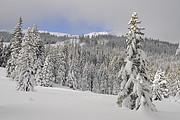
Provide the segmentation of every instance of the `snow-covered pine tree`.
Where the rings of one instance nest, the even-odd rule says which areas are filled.
[[[10,45],[5,45],[3,48],[2,54],[1,58],[3,61],[1,65],[2,67],[6,67],[8,59],[9,59],[10,55]]]
[[[153,86],[152,84],[153,95],[153,99],[156,100],[160,100],[161,102],[162,98],[162,97],[160,93],[159,92],[159,84],[160,74],[159,76],[160,71],[158,70],[157,69],[155,76],[154,77]]]
[[[90,85],[90,91],[93,91],[93,85],[94,81],[96,78],[96,68],[94,64],[95,63],[91,63],[89,71],[90,73],[90,82],[88,83],[90,83],[89,87]]]
[[[54,83],[57,84],[58,83],[57,80],[57,76],[59,64],[60,61],[59,60],[60,55],[59,57],[58,52],[60,49],[59,50],[59,45],[57,46],[53,46],[49,44],[48,46],[49,46],[48,50],[50,50],[47,55],[48,56],[52,57],[51,58],[52,65],[53,67],[53,73],[55,78]],[[47,52],[47,49],[46,50]]]
[[[44,63],[45,57],[45,51],[44,44],[40,37],[40,35],[37,28],[37,25],[35,25],[32,29],[32,45],[34,48],[35,53],[34,54],[34,61],[33,68],[35,71],[36,84],[39,84],[41,80],[40,79],[42,74],[41,71],[42,73],[42,68]]]
[[[61,69],[63,69],[59,67],[63,67],[59,64],[61,64],[61,59],[62,55],[61,57],[61,52],[57,52],[62,50],[60,48],[58,45],[56,48],[55,46],[55,50],[53,52],[52,56],[53,56],[54,70],[55,79],[54,83],[60,85],[62,85],[61,76],[60,78],[61,74]]]
[[[71,88],[76,89],[80,89],[80,81],[81,79],[80,68],[78,60],[75,58],[74,58],[71,64],[68,74],[68,79],[67,83],[68,81],[68,86]]]
[[[121,61],[120,56],[114,56],[111,61],[108,68],[109,68],[109,72],[110,72],[109,76],[109,80],[111,83],[110,84],[112,87],[111,94],[117,95],[119,91],[120,86],[120,82],[122,82],[118,79],[117,78],[118,72],[120,71],[122,59]]]
[[[112,81],[112,89],[111,94],[116,95],[117,95],[120,89],[120,80],[116,78],[118,77],[114,74],[111,74],[109,79]]]
[[[173,70],[171,66],[171,71],[169,71],[169,73],[167,75],[168,80],[170,84],[168,87],[169,89],[169,95],[176,98],[177,100],[177,98],[180,99],[180,65],[179,65],[176,67],[178,68]]]
[[[0,67],[2,67],[4,61],[3,59],[3,55],[4,49],[3,42],[4,40],[2,36],[0,39]]]
[[[2,36],[0,39],[0,51],[4,50],[3,49],[3,45],[4,39]]]
[[[80,70],[81,77],[82,77],[85,65],[87,63],[86,60],[87,62],[86,50],[85,50],[81,48],[80,49],[80,54],[79,58],[80,56],[79,60],[80,64],[80,68],[81,72]]]
[[[63,48],[65,47],[63,47],[60,52],[57,56],[58,60],[57,58],[58,64],[57,69],[56,73],[57,71],[56,75],[57,73],[56,78],[56,84],[60,84],[61,86],[65,85],[66,78],[67,76],[67,55],[65,54],[67,54],[65,49]]]
[[[82,69],[80,62],[80,45],[77,43],[73,43],[72,45],[71,43],[71,48],[70,52],[71,51],[69,55],[69,64],[70,68],[69,66],[68,76],[67,83],[70,88],[77,89],[81,89],[80,82],[81,84],[81,74],[82,76],[81,71],[82,73],[81,67]]]
[[[94,91],[93,90],[93,83],[96,76],[94,75],[96,74],[95,67],[93,63],[87,62],[84,67],[83,72],[81,83],[82,90]]]
[[[127,35],[127,41],[126,39],[127,45],[127,49],[126,53],[127,57],[124,61],[125,63],[120,73],[121,73],[121,77],[122,81],[120,91],[118,97],[117,103],[120,107],[124,106],[132,110],[137,110],[141,107],[144,107],[149,109],[153,111],[157,111],[153,103],[152,102],[150,85],[150,81],[147,70],[147,64],[146,55],[142,49],[140,48],[142,47],[141,43],[143,40],[141,36],[145,34],[141,31],[145,29],[140,27],[137,25],[141,23],[138,19],[138,17],[137,12],[133,12],[130,20],[128,24],[130,25],[129,31]]]
[[[92,91],[95,93],[100,93],[101,95],[100,84],[101,84],[99,78],[98,72],[96,72],[95,75],[93,82],[93,87]],[[96,68],[97,70],[97,67]]]
[[[95,91],[98,93],[104,94],[108,94],[109,90],[108,92],[108,76],[109,78],[108,73],[107,66],[103,63],[102,63],[98,71],[97,72],[97,77],[95,78],[97,78],[94,82],[95,85],[94,86]]]
[[[16,66],[15,69],[17,74],[15,76],[15,80],[16,80],[18,84],[17,86],[17,90],[26,91],[34,91],[35,79],[35,70],[33,68],[34,62],[34,58],[35,50],[33,45],[32,34],[32,30],[30,29],[28,29],[27,32],[22,40],[22,49],[20,51],[18,58],[16,62]]]
[[[75,82],[76,79],[75,78],[74,71],[71,70],[72,65],[71,67],[70,65],[70,70],[68,72],[67,84],[66,82],[67,86],[68,86],[73,89],[76,89],[76,80]]]
[[[81,82],[81,89],[84,91],[90,91],[91,89],[91,85],[90,87],[91,81],[90,68],[90,63],[87,62],[84,67],[82,75],[82,76],[81,80],[82,78]]]
[[[162,70],[157,70],[157,71],[154,77],[153,86],[153,99],[156,100],[162,100],[163,98],[167,98],[168,96],[168,91],[169,93],[167,86],[167,80],[165,76],[165,72],[161,71]]]
[[[14,78],[16,73],[15,72],[15,68],[17,64],[16,61],[17,63],[18,56],[20,52],[21,48],[22,38],[23,38],[22,27],[22,20],[20,16],[18,23],[18,24],[15,28],[12,34],[13,36],[12,40],[11,38],[10,46],[10,50],[11,52],[10,57],[7,63],[7,77],[11,77]]]
[[[174,82],[174,86],[175,90],[174,89],[175,93],[175,98],[176,102],[180,101],[180,67],[175,74],[176,74],[176,78]]]
[[[176,55],[175,53],[176,56],[180,55],[180,44],[179,42],[178,49],[176,51]]]
[[[175,95],[176,99],[179,99],[180,101],[180,67],[179,67],[176,72],[175,75],[176,73],[176,79],[175,80],[176,82],[175,83],[177,93],[176,91],[176,97]]]
[[[114,74],[110,74],[108,71],[109,75],[108,73],[108,79],[107,90],[107,94],[113,94],[113,89],[115,82],[116,80],[117,82],[116,77]]]
[[[44,65],[42,71],[42,79],[41,77],[42,80],[40,85],[43,86],[48,87],[52,87],[55,79],[54,72],[54,68],[52,59],[51,55],[48,55],[45,60]]]
[[[65,74],[63,75],[65,75],[63,79],[62,80],[62,85],[64,86],[68,86],[66,85],[68,76],[69,66],[69,57],[68,59],[69,53],[69,47],[66,43],[63,47],[63,51],[62,49],[63,53],[64,59],[63,57],[64,62],[62,62],[66,64],[64,64],[65,66],[65,72],[64,70]]]

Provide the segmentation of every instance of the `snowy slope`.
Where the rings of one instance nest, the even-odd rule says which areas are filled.
[[[84,36],[89,36],[91,39],[92,36],[105,35],[109,35],[111,33],[107,32],[91,32],[93,33],[84,34]]]
[[[38,31],[41,33],[49,33],[51,35],[58,36],[56,37],[66,36],[71,37],[72,35],[65,33],[54,32],[50,32],[41,30]]]
[[[65,33],[53,32],[51,32],[39,30],[40,33],[51,33],[49,34],[54,35],[58,37],[62,36],[75,37],[79,37],[79,35],[73,35]],[[107,32],[94,32],[90,33],[84,34],[84,36],[89,36],[91,39],[92,36],[105,35],[109,35],[109,33]]]
[[[10,79],[5,77],[5,69],[0,68],[0,120],[171,120],[180,120],[180,104],[177,104],[164,101],[165,102],[157,102],[155,103],[159,111],[156,113],[150,113],[146,111],[140,111],[136,112],[123,108],[119,108],[116,104],[116,100],[117,96],[106,95],[96,94],[89,92],[74,91],[74,90],[59,88],[52,88],[36,87],[37,92],[23,92],[15,90],[15,82],[11,81]]]

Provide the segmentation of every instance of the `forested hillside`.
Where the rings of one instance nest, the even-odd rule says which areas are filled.
[[[50,86],[54,84],[66,86],[69,86],[74,89],[88,90],[93,91],[97,93],[112,94],[116,94],[118,93],[121,81],[118,77],[118,73],[124,63],[123,63],[126,51],[126,37],[122,36],[109,35],[85,36],[60,36],[52,35],[47,32],[45,33],[39,33],[39,37],[45,45],[45,48],[43,62],[47,56],[48,57],[47,62],[51,61],[52,67],[46,69],[50,69],[52,70],[44,70],[44,75],[47,71],[51,72],[51,79],[53,76],[53,82]],[[149,68],[151,76],[152,81],[154,80],[154,76],[157,70],[167,71],[166,72],[167,79],[173,83],[174,79],[175,79],[172,74],[178,73],[179,63],[178,65],[179,57],[175,56],[175,52],[178,46],[179,45],[166,42],[145,38],[145,39],[142,45],[142,48],[147,54],[149,62]],[[1,66],[5,67],[7,63],[7,59],[10,54],[9,46],[6,45],[4,48],[5,49],[3,53]],[[6,32],[1,32],[1,38],[3,35],[3,41],[9,41],[12,35]],[[75,79],[76,83],[72,83]]]

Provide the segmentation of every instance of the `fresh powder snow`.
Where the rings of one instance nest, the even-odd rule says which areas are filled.
[[[60,88],[35,87],[36,92],[30,92],[16,91],[16,83],[9,78],[6,77],[6,71],[4,68],[0,68],[0,120],[121,120],[171,120],[180,120],[180,104],[178,103],[169,102],[169,100],[160,101],[154,102],[158,110],[157,112],[144,111],[142,107],[138,112],[129,110],[130,109],[122,108],[118,107],[116,103],[117,96],[109,95],[97,94],[87,91],[84,92],[71,90],[70,89]]]

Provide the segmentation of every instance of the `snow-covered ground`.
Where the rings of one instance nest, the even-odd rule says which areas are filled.
[[[55,32],[51,32],[40,30],[38,31],[41,33],[50,33],[48,34],[53,35],[59,37],[66,36],[71,37],[74,36],[66,33]]]
[[[159,102],[154,103],[159,111],[156,113],[151,113],[147,111],[131,111],[128,109],[123,108],[119,108],[116,103],[117,96],[108,95],[96,94],[86,91],[87,92],[76,91],[68,89],[62,88],[54,88],[36,87],[37,92],[28,92],[16,91],[16,84],[8,78],[6,78],[6,72],[4,68],[0,68],[0,120],[180,120],[180,104],[176,103],[172,103],[167,101]]]
[[[55,36],[59,37],[64,36],[73,37],[77,37],[78,39],[79,35],[73,35],[65,33],[55,32],[49,32],[47,31],[39,30],[40,33],[48,33]],[[90,33],[84,34],[84,36],[89,36],[91,38],[93,36],[104,35],[108,35],[111,33],[107,32],[94,32]]]
[[[94,32],[90,33],[84,34],[84,36],[89,36],[91,39],[92,36],[105,35],[109,35],[111,33],[107,32]]]

